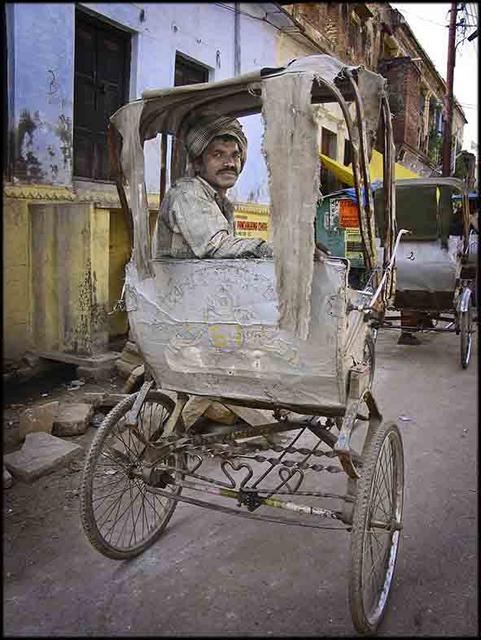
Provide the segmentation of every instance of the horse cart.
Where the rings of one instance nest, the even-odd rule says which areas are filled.
[[[372,392],[373,348],[371,325],[391,300],[395,285],[395,252],[400,240],[395,234],[391,117],[384,78],[361,67],[349,67],[325,54],[297,59],[280,68],[266,68],[223,81],[145,92],[141,98],[120,108],[110,120],[119,138],[111,144],[127,186],[119,183],[120,197],[133,222],[133,252],[125,274],[125,304],[131,331],[153,378],[113,408],[98,430],[86,459],[81,487],[81,519],[87,538],[98,551],[113,559],[128,559],[144,551],[161,536],[179,501],[237,516],[286,525],[351,531],[349,601],[355,627],[362,633],[373,633],[383,618],[393,579],[402,526],[404,471],[402,440],[396,423],[384,421]],[[163,149],[169,136],[181,141],[187,121],[211,110],[241,118],[261,114],[265,128],[263,142],[270,183],[273,259],[151,259],[143,142],[160,134]],[[335,103],[344,116],[353,151],[353,163],[365,263],[372,275],[363,290],[348,286],[349,260],[331,255],[314,262],[314,222],[319,191],[317,104]],[[184,426],[183,409],[193,395],[236,406],[269,411],[269,420],[257,426],[242,423],[205,433]],[[373,202],[368,171],[370,153],[379,130],[384,154],[384,236],[376,243]],[[250,436],[281,434],[268,449],[253,448]],[[329,480],[343,480],[344,490],[329,490]],[[171,178],[181,155],[174,147]],[[325,477],[328,489],[321,489],[320,477]]]
[[[467,188],[464,182],[454,177],[435,177],[403,180],[396,181],[396,215],[398,224],[409,230],[409,234],[403,236],[397,253],[396,288],[394,300],[394,310],[405,312],[417,320],[413,324],[397,323],[400,317],[393,315],[384,318],[379,326],[405,330],[425,330],[437,332],[453,332],[460,336],[460,363],[463,368],[467,368],[471,354],[473,327],[473,301],[475,293],[476,271],[476,248],[470,235],[469,205]],[[375,192],[375,210],[379,226],[383,226],[384,197],[381,188]]]

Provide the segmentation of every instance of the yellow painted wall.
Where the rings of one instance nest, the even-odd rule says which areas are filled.
[[[89,355],[105,349],[108,339],[107,316],[109,263],[108,248],[109,228],[109,211],[97,208],[91,203],[45,203],[30,205],[32,237],[31,249],[32,261],[32,325],[35,350],[70,352]]]
[[[26,201],[4,198],[3,207],[3,342],[4,358],[16,360],[22,355],[31,343],[31,301],[30,278],[30,234],[28,205]]]
[[[64,195],[52,188],[48,191],[25,186],[25,193],[20,193],[20,197],[4,197],[3,226],[4,259],[3,280],[4,309],[3,322],[4,359],[18,361],[28,351],[53,351],[82,353],[87,355],[106,350],[108,344],[109,278],[110,258],[109,254],[110,212],[108,208],[97,207],[91,202],[64,202]]]
[[[105,249],[109,246],[111,213],[109,209],[92,207],[90,213],[90,260],[92,287],[91,310],[90,319],[91,323],[90,332],[92,336],[94,350],[105,351],[109,340],[109,296],[110,264],[109,251]]]

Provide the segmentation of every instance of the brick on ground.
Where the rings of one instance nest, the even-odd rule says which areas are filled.
[[[52,433],[54,420],[57,414],[59,406],[59,401],[54,401],[31,407],[25,410],[21,413],[19,423],[19,436],[22,441],[28,433],[39,432]]]
[[[89,426],[90,420],[94,412],[94,408],[91,404],[81,403],[61,404],[53,424],[53,434],[57,436],[71,436],[80,435],[86,432]]]
[[[26,434],[25,442],[20,450],[4,456],[4,463],[10,473],[17,479],[29,483],[60,468],[83,451],[82,447],[76,444],[64,441],[52,435],[42,432]]]

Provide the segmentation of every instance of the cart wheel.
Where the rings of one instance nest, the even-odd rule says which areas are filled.
[[[159,439],[167,419],[174,409],[175,403],[168,397],[157,391],[149,391],[140,411],[137,421],[138,436],[126,425],[125,416],[132,407],[137,394],[133,394],[114,407],[106,417],[95,436],[86,458],[80,489],[81,519],[84,531],[91,544],[101,553],[113,559],[126,559],[136,556],[153,544],[163,531],[174,511],[177,501],[151,492],[141,473],[142,459],[145,448],[142,438],[152,443]],[[183,460],[180,455],[171,454],[166,463],[175,470],[168,473],[176,479],[180,479]],[[178,494],[181,488],[172,488],[172,494]],[[165,488],[169,490],[170,485],[166,483]]]
[[[376,430],[369,432],[364,445],[362,457],[365,461],[362,467],[362,474],[358,484],[357,496],[354,508],[351,545],[351,566],[349,590],[349,598],[353,623],[359,633],[373,633],[380,623],[384,615],[393,578],[398,550],[402,517],[404,478],[404,465],[402,439],[395,423],[382,423]]]
[[[470,360],[472,341],[472,301],[470,296],[468,304],[467,310],[460,313],[459,317],[460,337],[460,350],[461,364],[462,368],[467,368]]]

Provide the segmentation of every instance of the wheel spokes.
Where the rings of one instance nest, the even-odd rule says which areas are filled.
[[[157,440],[160,436],[169,413],[165,407],[154,402],[145,402],[140,411],[135,428],[127,427],[124,415],[119,419],[118,423],[107,437],[96,461],[96,467],[91,479],[91,501],[93,517],[100,535],[110,544],[118,549],[130,549],[142,543],[155,529],[165,516],[171,503],[168,498],[148,492],[148,487],[140,476],[142,459],[149,442]],[[177,466],[174,459],[173,466]]]
[[[397,485],[394,444],[388,436],[383,443],[376,464],[371,487],[370,504],[364,535],[365,539],[362,568],[363,597],[367,610],[374,618],[377,611],[382,610],[384,600],[387,595],[392,574],[390,563],[399,534],[397,530],[393,531],[392,523],[397,520]]]

